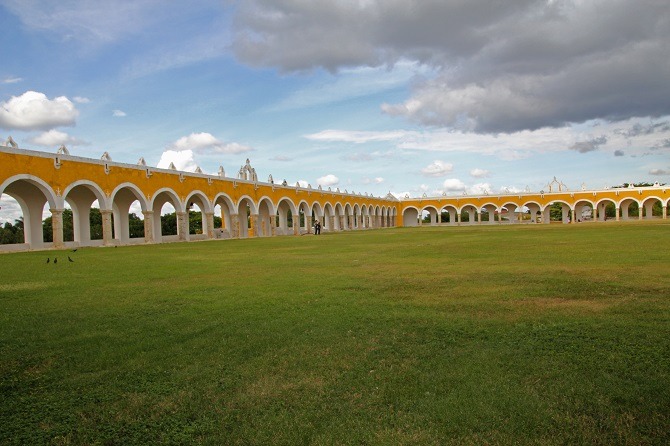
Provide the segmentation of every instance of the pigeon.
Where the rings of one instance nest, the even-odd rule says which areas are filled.
[[[47,258],[46,264],[47,262],[47,264],[50,263],[50,258]]]
[[[68,258],[69,262],[73,262],[75,261],[71,259],[69,255]]]
[[[77,248],[76,248],[71,251],[74,252],[75,252],[79,249]]]
[[[57,258],[54,258],[54,262],[52,263],[56,264],[57,262]]]

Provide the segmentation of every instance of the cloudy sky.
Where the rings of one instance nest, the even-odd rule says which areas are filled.
[[[107,150],[114,161],[133,163],[143,156],[149,165],[165,167],[172,161],[183,170],[215,173],[221,165],[232,176],[248,157],[263,181],[271,174],[276,179],[384,195],[455,194],[543,188],[555,176],[571,188],[609,186],[633,181],[670,182],[670,3],[666,0],[525,0],[498,2],[474,0],[344,0],[319,2],[304,0],[192,0],[188,2],[64,0],[0,0],[0,139],[11,135],[22,148],[54,152],[64,143],[73,155],[98,158]]]

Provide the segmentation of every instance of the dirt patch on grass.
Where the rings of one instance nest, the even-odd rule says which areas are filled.
[[[616,305],[616,301],[601,299],[581,299],[558,297],[549,298],[545,297],[540,297],[536,298],[528,298],[510,301],[505,304],[513,308],[528,307],[538,310],[576,310],[580,312],[589,312],[596,313],[604,311],[611,308]]]

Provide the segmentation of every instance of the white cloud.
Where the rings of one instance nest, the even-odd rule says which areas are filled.
[[[461,180],[457,179],[447,179],[443,182],[442,186],[445,192],[446,191],[462,191],[466,190],[466,185]]]
[[[30,143],[46,147],[56,147],[62,145],[62,144],[76,146],[88,145],[88,143],[63,132],[52,129],[28,140]]]
[[[272,161],[274,161],[285,162],[292,161],[293,159],[294,158],[283,155],[278,155],[269,159]]]
[[[491,192],[493,188],[492,187],[490,183],[477,183],[468,188],[468,193],[475,195],[482,195]]]
[[[126,117],[127,115],[124,111],[116,109],[112,112],[113,117]]]
[[[5,84],[12,84],[20,82],[23,80],[21,77],[5,77],[0,83]]]
[[[475,168],[470,171],[470,175],[473,177],[478,178],[484,178],[489,176],[490,172],[489,171],[485,169]]]
[[[387,141],[398,140],[413,133],[401,130],[395,131],[385,131],[381,132],[367,131],[353,131],[328,129],[314,134],[303,135],[304,137],[311,140],[329,142],[349,142],[358,144],[379,141]]]
[[[209,133],[202,132],[200,133],[192,133],[188,136],[181,137],[167,148],[174,150],[184,150],[189,149],[200,154],[209,154],[213,153],[220,154],[237,154],[252,151],[251,147],[237,143],[225,143],[219,140]]]
[[[194,159],[194,154],[192,150],[165,150],[162,154],[157,166],[158,168],[167,169],[171,163],[174,163],[177,170],[184,171],[194,171],[197,165]]]
[[[382,177],[376,177],[374,178],[364,178],[362,181],[363,184],[372,184],[372,183],[376,184],[380,184],[384,182],[384,178]]]
[[[340,181],[338,177],[332,174],[329,174],[316,179],[317,185],[326,186],[333,186],[339,184],[339,180]]]
[[[309,184],[306,180],[298,180],[297,182],[301,188],[307,188]]]
[[[649,172],[650,175],[661,176],[666,175],[670,175],[670,170],[665,169],[661,169],[655,168],[656,169],[651,169]]]
[[[89,98],[79,96],[75,96],[74,98],[73,96],[73,101],[77,103],[84,104],[89,103],[91,102]]]
[[[422,169],[421,168],[421,173],[425,176],[438,177],[443,176],[453,171],[453,164],[444,162],[440,160],[435,160],[433,163]]]
[[[7,129],[30,130],[48,129],[59,126],[73,126],[79,113],[72,102],[67,98],[63,96],[50,100],[45,94],[33,91],[28,91],[20,96],[12,96],[10,100],[0,103],[0,127]]]

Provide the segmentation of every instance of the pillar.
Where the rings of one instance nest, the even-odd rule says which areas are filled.
[[[619,207],[615,207],[615,211],[616,215],[615,217],[616,221],[619,221],[620,219],[620,209]]]
[[[270,216],[270,220],[271,236],[276,236],[276,216]]]
[[[576,222],[575,215],[575,211],[573,208],[570,212],[571,216],[571,221],[570,223],[574,224]]]
[[[300,222],[299,215],[292,215],[292,222],[294,235],[300,235]]]
[[[107,210],[101,209],[102,224],[103,240],[103,246],[109,246],[113,244],[112,215],[112,210]]]
[[[662,209],[662,219],[667,219],[667,206],[663,206]]]
[[[50,209],[52,216],[52,225],[53,247],[56,249],[63,249],[65,246],[63,240],[63,209]]]
[[[154,227],[154,211],[143,211],[144,219],[144,235],[145,243],[154,243],[155,241],[153,229]]]
[[[206,235],[208,239],[213,239],[214,237],[214,213],[212,212],[205,212],[204,215],[205,215],[206,223]]]
[[[231,238],[239,238],[240,236],[240,224],[238,216],[238,214],[232,214],[230,215],[230,219],[231,229],[230,227]]]
[[[189,228],[188,213],[181,211],[183,212],[176,212],[177,221],[178,237],[179,241],[184,241],[188,240]]]
[[[260,225],[260,219],[259,214],[250,214],[250,227],[251,225],[249,237],[259,237],[261,236]]]

